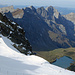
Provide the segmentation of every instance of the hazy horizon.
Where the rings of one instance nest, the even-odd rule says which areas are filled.
[[[71,8],[75,8],[75,0],[28,0],[30,1],[26,0],[0,0],[0,4],[5,5],[11,6],[10,5],[16,6],[14,5],[19,6],[17,5],[24,6],[32,6],[30,5],[35,6],[40,6],[38,7],[43,6],[53,6],[60,7]]]

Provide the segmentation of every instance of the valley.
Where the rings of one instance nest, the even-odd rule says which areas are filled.
[[[72,58],[74,61],[71,63],[69,64],[73,66],[72,67],[74,66],[75,68],[75,48],[71,48],[73,47],[69,48],[64,48],[66,49],[62,48],[57,49],[50,51],[35,51],[33,52],[37,54],[36,55],[41,57],[45,59],[51,63],[58,61],[55,59],[58,59],[64,56],[66,56]],[[73,70],[70,66],[68,69],[74,71],[75,71],[74,67]],[[64,58],[63,61],[60,62],[66,61],[65,60]],[[70,62],[71,62],[71,61],[70,60]],[[64,64],[64,63],[63,62],[63,64]]]
[[[52,6],[46,7],[48,8],[41,7],[36,9],[34,6],[28,6],[30,7],[26,7],[22,9],[15,9],[15,11],[13,7],[13,9],[14,11],[9,10],[11,11],[7,13],[5,13],[8,18],[9,18],[18,24],[23,28],[26,33],[26,37],[27,37],[29,41],[32,46],[33,51],[48,51],[60,48],[64,48],[75,47],[75,35],[74,37],[75,32],[74,28],[75,26],[73,22],[67,19],[62,15]]]
[[[45,73],[48,75],[49,75],[50,72],[52,75],[51,71],[48,71],[48,74],[46,69],[47,66],[49,70],[55,71],[53,74],[54,75],[56,73],[59,75],[60,75],[59,72],[60,70],[62,73],[62,69],[59,68],[59,70],[51,65],[53,64],[51,63],[55,62],[60,59],[64,57],[68,57],[74,60],[70,65],[69,67],[65,67],[70,70],[75,71],[75,52],[75,19],[75,14],[73,13],[71,13],[67,15],[62,15],[58,12],[57,8],[56,10],[53,6],[50,6],[46,8],[42,7],[36,8],[33,6],[31,6],[23,8],[19,9],[21,8],[14,9],[13,5],[8,7],[6,7],[0,8],[0,24],[1,28],[0,35],[1,33],[0,40],[2,45],[1,46],[2,49],[1,50],[2,54],[0,55],[0,59],[5,59],[9,60],[8,62],[14,57],[17,61],[19,60],[22,63],[18,63],[20,65],[24,64],[24,66],[28,66],[22,70],[25,70],[24,73],[29,71],[29,73],[32,73],[32,75],[35,75],[37,71],[39,74],[43,74],[40,72],[40,68],[43,73],[43,66],[46,71]],[[33,66],[34,72],[30,72],[32,71],[29,65],[29,64],[34,66],[34,67]],[[20,52],[24,54],[25,55],[18,54],[18,50]],[[6,46],[8,50],[7,51],[6,53],[5,48]],[[9,42],[10,39],[13,43]],[[8,42],[8,44],[6,40],[9,39]],[[19,58],[18,59],[18,60],[16,59],[15,57]],[[17,62],[15,60],[11,60],[14,61],[17,63]],[[17,52],[12,51],[15,50],[17,51]],[[12,54],[7,54],[10,52]],[[2,52],[3,49],[5,52]],[[4,60],[1,60],[2,63]],[[5,46],[4,48],[3,46],[4,44]],[[16,54],[15,56],[12,55]],[[69,75],[68,71],[67,74]],[[21,57],[22,59],[22,60],[20,59]],[[28,63],[26,61],[27,59]],[[33,62],[31,63],[30,63],[31,61]],[[39,67],[39,68],[37,67],[38,65]],[[56,72],[58,70],[58,73]],[[36,67],[36,72],[35,70]],[[5,55],[3,54],[5,53]],[[33,59],[33,61],[31,60]],[[0,64],[2,65],[4,64]],[[33,65],[37,65],[35,66]],[[20,68],[22,69],[22,67]],[[66,72],[65,70],[64,72]],[[63,75],[63,73],[61,74]],[[14,49],[11,49],[12,48]],[[13,57],[10,57],[11,56]],[[46,64],[46,67],[45,66]],[[28,71],[27,70],[28,68]]]
[[[62,49],[64,48],[58,48],[60,49],[56,49],[51,51],[34,51],[36,54],[37,55],[44,58],[45,59],[51,63],[52,63],[57,60],[55,59],[58,58],[58,59],[64,56],[66,56],[71,57],[74,61],[75,59],[75,48],[68,48]]]

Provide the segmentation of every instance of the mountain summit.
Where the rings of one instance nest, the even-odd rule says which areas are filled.
[[[38,51],[42,50],[40,51],[47,50],[52,50],[58,48],[62,48],[75,47],[75,39],[74,32],[75,34],[74,27],[74,23],[68,20],[59,13],[54,7],[50,6],[46,8],[42,7],[36,9],[33,6],[27,7],[23,9],[18,9],[22,11],[18,12],[17,10],[12,12],[11,14],[10,12],[6,14],[7,16],[7,17],[16,22],[22,27],[23,27],[26,32],[26,37],[27,37],[29,41],[32,46],[33,50],[40,50]],[[20,15],[17,14],[21,13],[22,15],[22,16],[21,18]],[[15,14],[14,16],[12,15]],[[18,18],[19,16],[20,18]]]
[[[23,28],[20,27],[18,24],[11,20],[6,17],[5,15],[3,15],[0,13],[0,75],[63,75],[64,74],[64,75],[75,75],[75,72],[69,71],[65,69],[52,65],[44,59],[40,57],[34,55],[31,55],[32,54],[32,49],[30,44],[26,37],[25,37],[25,31],[23,30]],[[40,26],[40,24],[38,26],[36,24],[37,24],[38,22],[40,22],[39,18],[41,19],[42,23],[41,23],[41,26],[40,29],[38,28],[38,30],[40,30],[41,33],[41,30],[40,29],[41,29],[41,27],[43,27],[43,24],[46,23],[42,20],[42,17],[40,18],[39,15],[35,16],[36,15],[36,13],[34,13],[33,18],[35,21],[38,20],[38,22],[37,23],[35,22],[35,25],[36,25],[35,27],[37,26],[37,27]],[[24,10],[25,13],[28,13],[29,12],[29,14],[28,15],[24,15],[26,17],[27,16],[28,19],[30,19],[30,18],[28,18],[28,16],[30,13],[29,11],[31,11],[30,9],[27,8],[27,10],[26,11]],[[43,32],[42,33],[47,31],[43,28]],[[44,34],[42,35],[42,34],[40,34],[41,38]],[[33,14],[34,11],[33,10],[31,14]],[[48,26],[45,26],[47,28]],[[45,33],[45,35],[48,35]],[[30,38],[32,39],[30,35]],[[32,22],[34,22],[33,20]],[[37,31],[36,29],[35,31]],[[36,32],[37,34],[38,32]],[[35,16],[35,19],[34,16]],[[21,54],[24,53],[24,54]],[[32,16],[30,15],[30,16]],[[26,20],[26,21],[28,21]],[[33,27],[33,28],[35,28]],[[35,40],[37,40],[35,39]],[[34,42],[36,42],[34,41]],[[22,52],[20,53],[20,52]],[[28,11],[28,12],[27,11]],[[31,19],[32,19],[32,18]],[[38,19],[37,19],[38,18]],[[29,23],[29,22],[28,22]],[[44,22],[44,23],[43,22]],[[31,23],[30,23],[31,24]],[[32,23],[33,24],[33,23]],[[33,26],[34,26],[34,25]],[[32,26],[31,26],[32,27]],[[37,35],[36,35],[37,36]],[[47,38],[46,39],[47,39]],[[49,38],[48,38],[49,39]],[[43,40],[42,40],[43,41]],[[46,42],[47,43],[47,42]],[[44,45],[44,44],[43,45]],[[26,55],[25,55],[26,54]],[[28,55],[28,56],[27,56]]]

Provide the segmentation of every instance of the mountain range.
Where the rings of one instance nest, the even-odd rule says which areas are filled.
[[[75,8],[72,8],[60,7],[55,6],[54,8],[58,10],[58,13],[59,11],[62,15],[66,15],[73,12],[74,14],[75,12]]]
[[[42,58],[34,55],[30,55],[32,54],[32,50],[29,42],[25,36],[25,32],[24,32],[23,28],[22,28],[16,23],[9,19],[4,15],[3,16],[0,12],[0,75],[51,75],[49,74],[54,75],[75,75],[75,72],[74,72],[67,70],[64,69],[53,65],[49,63],[49,62]]]
[[[18,24],[24,29],[26,33],[26,37],[27,37],[29,41],[32,46],[33,50],[43,51],[47,50],[46,51],[52,50],[58,48],[62,48],[75,47],[75,30],[74,26],[75,26],[73,22],[67,19],[57,11],[54,7],[50,6],[46,8],[42,7],[38,8],[37,9],[32,6],[28,7],[26,7],[22,9],[18,9],[20,8],[14,10],[14,8],[7,13],[5,13],[8,18],[9,18]],[[12,11],[13,10],[15,11]]]
[[[29,55],[27,56],[21,53],[12,46],[13,42],[5,36],[4,37],[1,33],[0,35],[0,75],[64,75],[62,74],[67,75],[75,75],[75,72],[70,71],[59,67],[55,66],[51,64],[47,61],[40,57],[33,55]]]
[[[67,20],[72,21],[75,25],[75,13],[72,12],[66,15],[63,15]]]
[[[8,7],[8,5],[2,4],[0,4],[0,8],[7,7]]]
[[[8,6],[6,11],[6,8],[1,9],[0,11],[3,11],[0,14],[0,75],[19,75],[53,75],[75,75],[75,72],[69,71],[53,65],[49,63],[49,62],[42,58],[34,55],[31,54],[33,54],[32,49],[32,47],[33,46],[33,50],[39,50],[37,51],[46,50],[51,50],[56,48],[65,47],[63,48],[74,46],[74,21],[70,18],[66,16],[68,15],[63,16],[54,8],[51,6],[45,9],[46,8],[42,7],[37,9],[36,10],[33,6],[27,7],[23,9],[14,9],[13,6],[10,6],[10,10]],[[30,44],[31,43],[33,45],[31,46]],[[70,30],[69,32],[68,34],[68,30]],[[64,25],[68,24],[67,26]],[[19,23],[20,25],[20,26],[18,25]],[[29,40],[31,42],[29,43]],[[64,23],[65,21],[65,24]],[[70,32],[71,31],[73,32]]]

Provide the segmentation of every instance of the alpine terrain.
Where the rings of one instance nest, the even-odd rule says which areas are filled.
[[[70,71],[65,69],[63,69],[59,67],[52,65],[48,62],[42,58],[34,55],[31,55],[32,53],[31,47],[27,39],[26,39],[24,34],[25,34],[24,30],[14,22],[9,19],[7,19],[7,18],[4,14],[3,16],[0,12],[0,75],[75,75],[75,72]],[[19,52],[23,51],[22,52],[22,53]],[[25,55],[26,54],[28,55]]]
[[[54,7],[50,6],[46,8],[42,7],[36,9],[32,6],[28,7],[26,7],[22,9],[16,9],[13,11],[10,10],[8,13],[5,13],[8,18],[9,18],[18,24],[23,28],[24,28],[24,29],[26,33],[26,37],[27,37],[29,41],[32,46],[33,50],[38,51],[48,51],[58,48],[64,48],[75,47],[75,28],[74,28],[75,26],[73,22],[67,19],[57,11]],[[14,9],[13,7],[12,9]]]

